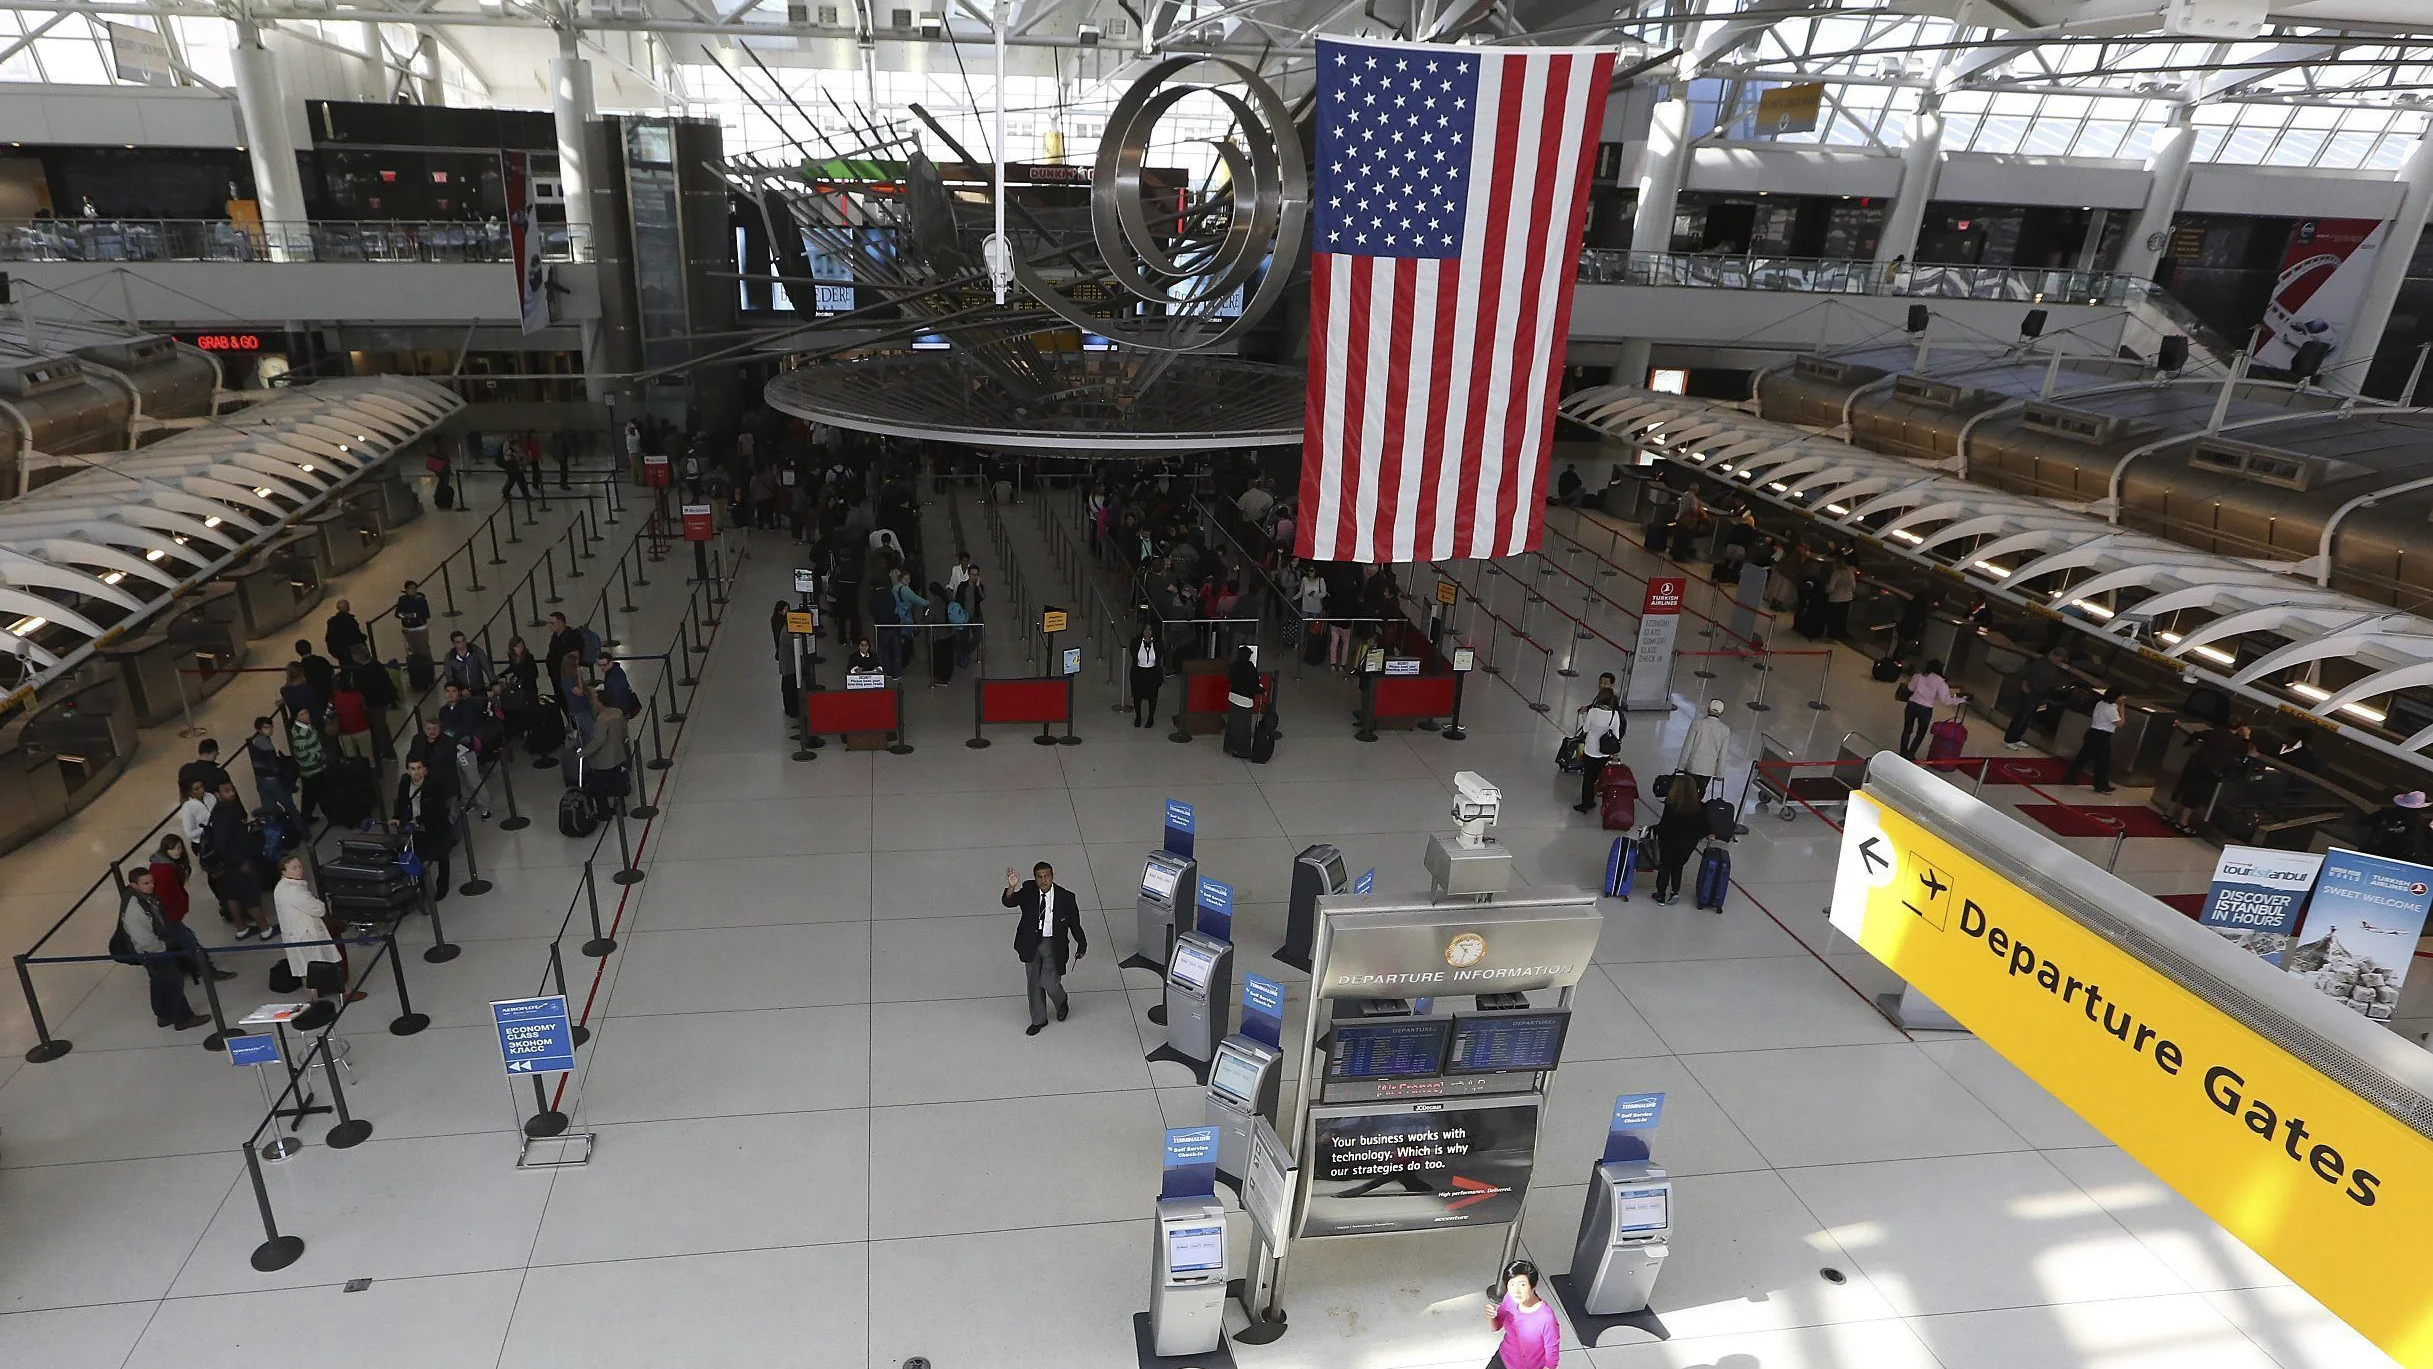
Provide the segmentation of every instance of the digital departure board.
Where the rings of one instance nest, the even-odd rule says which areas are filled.
[[[1332,1079],[1367,1079],[1430,1076],[1442,1072],[1453,1018],[1431,1017],[1336,1023],[1332,1030],[1333,1046],[1329,1053],[1327,1076]]]
[[[1569,1018],[1568,1011],[1462,1014],[1455,1018],[1446,1070],[1452,1073],[1474,1073],[1547,1070],[1558,1065]]]

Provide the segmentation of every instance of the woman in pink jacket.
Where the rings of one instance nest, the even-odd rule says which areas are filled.
[[[1944,663],[1940,658],[1927,660],[1906,683],[1908,689],[1898,750],[1904,759],[1915,760],[1917,751],[1928,740],[1938,709],[1959,703],[1964,697],[1953,690],[1943,675]]]
[[[1505,1296],[1488,1311],[1490,1325],[1502,1331],[1502,1341],[1485,1369],[1554,1369],[1560,1358],[1560,1326],[1554,1309],[1537,1295],[1538,1268],[1528,1260],[1516,1260],[1506,1267]]]

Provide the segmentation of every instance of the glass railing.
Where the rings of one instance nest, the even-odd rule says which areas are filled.
[[[1590,249],[1582,253],[1580,282],[1589,284],[1741,289],[1803,293],[1853,294],[2039,303],[2126,305],[2144,281],[2112,272],[1936,264],[1889,264],[1860,260],[1747,255],[1648,253]]]
[[[508,226],[497,222],[326,221],[249,224],[202,220],[78,218],[0,221],[0,261],[133,262],[198,261],[364,263],[501,263],[513,260],[513,245]],[[542,226],[543,257],[552,261],[592,261],[590,229],[556,224]]]

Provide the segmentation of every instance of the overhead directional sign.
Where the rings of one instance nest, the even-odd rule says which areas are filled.
[[[1879,755],[1849,804],[1831,911],[1833,924],[2387,1353],[2409,1366],[2433,1366],[2433,1308],[2417,1272],[2433,1250],[2433,1138],[2398,1114],[2422,1115],[2433,1094],[2433,1061],[2364,1019],[2329,1004],[2296,976],[2280,974],[2036,833],[1909,764]],[[2308,1059],[2334,1064],[2372,1097],[2327,1074]]]
[[[573,1031],[564,996],[552,996],[491,1002],[504,1068],[509,1075],[528,1075],[571,1071],[575,1065]]]

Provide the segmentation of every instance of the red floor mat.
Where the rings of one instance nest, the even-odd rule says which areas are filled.
[[[2090,805],[2071,807],[2055,804],[2021,805],[2018,812],[2063,837],[2104,837],[2114,835],[2121,829],[2097,817],[2110,818],[2126,827],[2126,834],[2131,837],[2169,837],[2180,836],[2154,810],[2142,805]]]
[[[1985,770],[1985,783],[1989,785],[2013,784],[2054,785],[2060,783],[2066,763],[2057,758],[2032,755],[2004,755],[2000,756],[1966,756],[1952,760],[1923,762],[1928,768],[1944,772],[1953,778],[1964,782],[1973,781],[1981,768]]]

